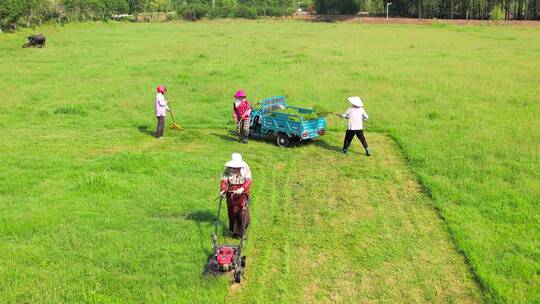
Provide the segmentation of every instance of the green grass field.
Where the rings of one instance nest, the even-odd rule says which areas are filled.
[[[135,24],[121,23],[75,25],[39,28],[49,38],[46,49],[20,49],[28,32],[0,35],[0,203],[0,302],[16,303],[99,302],[255,303],[474,302],[540,303],[540,175],[540,32],[538,28],[374,25],[310,23],[290,21],[215,21],[192,23]],[[345,122],[329,117],[330,134],[309,144],[289,149],[278,148],[271,141],[255,140],[244,146],[235,141],[231,119],[231,96],[237,88],[246,89],[251,100],[282,94],[295,106],[321,105],[335,112],[347,109],[347,96],[362,95],[370,117],[366,135],[375,155],[367,159],[356,140],[349,155],[340,154]],[[211,247],[211,237],[220,175],[232,152],[241,152],[253,170],[252,224],[247,245],[248,264],[242,285],[231,285],[227,278],[203,278],[202,271]],[[153,114],[154,87],[159,83],[167,84],[173,109],[186,132],[167,130],[165,139],[157,142],[151,135],[156,123]]]

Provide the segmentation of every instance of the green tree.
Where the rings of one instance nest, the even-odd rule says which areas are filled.
[[[316,11],[320,14],[357,14],[360,8],[360,1],[354,0],[315,0],[315,7]]]
[[[23,10],[24,12],[23,6],[21,1],[17,0],[2,0],[0,3],[0,25],[4,22],[8,23],[12,27],[16,29],[16,23],[21,16],[23,16]]]

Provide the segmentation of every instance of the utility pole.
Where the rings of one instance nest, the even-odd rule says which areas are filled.
[[[389,6],[393,3],[387,3],[386,6],[386,19],[388,19],[389,11]]]

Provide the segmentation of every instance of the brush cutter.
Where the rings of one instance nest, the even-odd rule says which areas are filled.
[[[219,196],[219,202],[217,216],[214,232],[212,239],[212,244],[213,252],[209,259],[208,263],[206,267],[205,274],[211,274],[216,275],[233,272],[234,282],[240,283],[244,268],[246,264],[246,256],[242,256],[243,243],[245,238],[241,237],[239,245],[222,245],[218,244],[218,228],[220,220],[220,213],[224,194]]]
[[[172,110],[173,109],[169,109],[169,111],[171,115],[172,120],[173,122],[170,128],[175,129],[180,131],[184,131],[184,130],[179,124],[175,122],[174,116]]]

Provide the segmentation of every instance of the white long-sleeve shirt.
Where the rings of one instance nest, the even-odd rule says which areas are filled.
[[[368,119],[369,118],[367,113],[364,109],[363,107],[351,107],[344,113],[341,116],[348,119],[348,130],[363,130],[363,121]]]
[[[158,93],[156,96],[155,101],[155,109],[156,117],[165,116],[166,116],[166,111],[171,109],[168,106],[164,96],[162,93]]]

